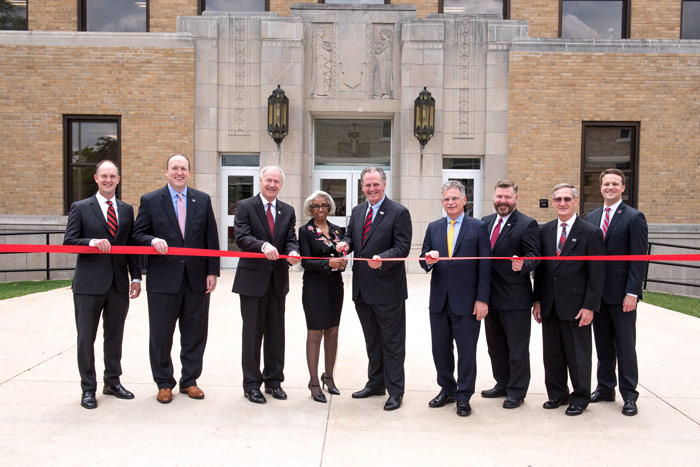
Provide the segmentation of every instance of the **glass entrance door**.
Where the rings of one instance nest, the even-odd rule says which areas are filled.
[[[221,206],[219,222],[220,240],[220,246],[222,250],[235,251],[240,251],[235,242],[234,222],[237,203],[242,200],[253,196],[259,192],[259,169],[255,167],[221,167],[221,180],[220,184],[221,190]],[[221,268],[235,268],[238,262],[238,258],[233,258],[221,257]]]

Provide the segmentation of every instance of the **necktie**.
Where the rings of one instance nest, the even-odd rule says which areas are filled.
[[[178,221],[181,232],[184,240],[185,234],[186,212],[186,204],[181,193],[177,193],[178,198],[177,205],[177,213]]]
[[[268,206],[266,213],[268,224],[270,231],[271,235],[274,235],[274,219],[271,211],[272,207],[272,203],[267,202]]]
[[[609,225],[610,220],[609,213],[611,209],[610,207],[606,207],[605,210],[605,216],[602,227],[603,234],[604,238],[605,238]]]
[[[499,218],[498,222],[492,233],[490,238],[490,242],[492,251],[494,247],[501,230],[501,226],[503,219]]]
[[[561,234],[557,247],[557,256],[559,256],[563,248],[566,241],[566,228],[567,224],[565,223],[561,223],[562,229]]]
[[[109,232],[112,237],[115,237],[118,225],[116,214],[112,201],[108,199],[107,204],[108,204],[107,215],[107,221],[109,229]]]
[[[365,221],[363,231],[363,232],[362,242],[363,246],[366,240],[372,223],[372,218],[373,210],[371,207],[368,211]]]
[[[448,257],[452,257],[453,250],[454,236],[454,226],[456,222],[455,220],[450,220],[450,225],[448,229],[447,235]]]

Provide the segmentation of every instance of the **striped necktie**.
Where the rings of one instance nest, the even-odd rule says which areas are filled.
[[[367,214],[364,225],[363,231],[362,244],[364,245],[368,236],[372,222],[372,219],[373,209],[370,207]]]
[[[566,228],[567,224],[566,223],[562,223],[561,225],[562,229],[561,233],[557,247],[557,256],[559,256],[565,244],[566,240]]]
[[[609,215],[611,208],[606,206],[605,211],[605,215],[602,227],[603,235],[604,239],[608,231],[610,219]]]
[[[111,200],[107,200],[106,203],[108,204],[107,215],[107,220],[110,236],[115,237],[118,227],[118,223],[115,210],[113,204]]]

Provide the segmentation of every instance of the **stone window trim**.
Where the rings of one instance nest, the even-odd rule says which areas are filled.
[[[510,16],[510,6],[511,0],[503,0],[503,8],[502,17],[504,20],[511,19]],[[443,14],[444,12],[444,0],[438,0],[438,14]]]
[[[95,115],[63,114],[63,151],[64,155],[63,159],[64,201],[64,214],[68,215],[72,203],[79,200],[73,198],[72,192],[73,182],[73,172],[75,168],[96,167],[98,161],[87,163],[72,163],[72,124],[77,122],[82,123],[116,123],[117,129],[117,156],[111,159],[118,165],[121,174],[122,169],[121,165],[121,116],[117,115]],[[117,186],[116,196],[121,199],[121,183]]]
[[[622,14],[621,35],[621,39],[630,39],[631,0],[583,0],[591,3],[596,2],[608,2],[613,1],[618,2],[622,1]],[[562,39],[562,25],[563,7],[563,3],[569,1],[582,1],[580,0],[559,0],[558,37]]]
[[[78,0],[78,31],[84,32],[88,31],[87,26],[87,0]],[[146,32],[150,32],[150,0],[143,0],[146,4],[145,12],[146,18]],[[119,31],[112,31],[115,32],[121,32]]]
[[[630,165],[629,169],[620,168],[627,175],[626,188],[623,197],[625,203],[635,208],[638,206],[638,191],[639,171],[640,135],[641,125],[639,121],[582,121],[581,146],[580,181],[579,189],[580,203],[579,209],[582,216],[601,205],[603,202],[590,204],[585,202],[586,195],[585,191],[586,187],[585,179],[587,175],[594,177],[596,190],[600,192],[599,175],[603,170],[593,169],[586,169],[586,131],[590,128],[606,128],[624,130],[630,129],[629,135],[625,132],[619,132],[620,137],[616,142],[627,141],[626,136],[630,141]]]
[[[353,2],[352,0],[348,0],[347,3],[349,4],[353,4],[358,3],[359,5],[359,2]],[[390,4],[391,2],[391,0],[384,0],[384,4]],[[318,3],[321,4],[325,4],[325,0],[318,0]],[[438,0],[441,1],[443,0]]]
[[[696,3],[700,3],[700,0],[682,0],[681,3],[680,25],[680,39],[685,39],[684,36],[684,24],[683,24],[685,16],[684,17],[686,3],[690,3],[692,2]]]
[[[202,15],[202,14],[206,9],[206,0],[197,0],[198,15]],[[270,0],[264,0],[265,6],[263,10],[267,12],[270,11]]]

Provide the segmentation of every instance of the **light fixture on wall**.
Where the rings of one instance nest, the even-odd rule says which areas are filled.
[[[268,133],[276,143],[279,150],[282,141],[287,136],[288,132],[289,99],[285,95],[279,84],[268,98]]]
[[[421,91],[414,102],[414,135],[418,140],[421,146],[421,154],[425,146],[434,134],[435,114],[435,100],[427,90],[427,86]]]

